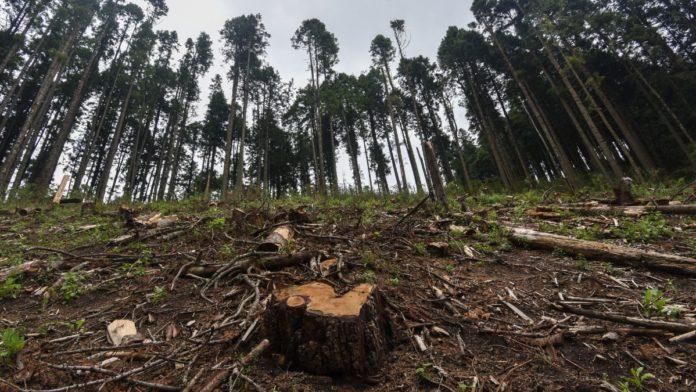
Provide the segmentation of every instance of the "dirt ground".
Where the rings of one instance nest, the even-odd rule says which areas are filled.
[[[695,257],[696,220],[691,216],[655,215],[636,217],[584,216],[567,213],[539,218],[529,216],[536,204],[511,196],[500,200],[479,200],[445,218],[429,203],[402,220],[417,202],[388,200],[278,208],[199,203],[151,205],[130,210],[116,206],[100,206],[95,210],[78,205],[62,205],[43,211],[6,212],[0,219],[0,276],[9,271],[14,284],[0,301],[0,331],[12,329],[24,336],[25,345],[18,355],[0,358],[0,390],[181,390],[200,390],[221,369],[227,369],[265,338],[263,314],[270,293],[279,288],[316,281],[328,283],[340,294],[362,282],[377,283],[386,300],[387,311],[398,331],[393,347],[381,369],[362,379],[311,375],[268,350],[223,380],[221,390],[312,391],[572,391],[620,390],[692,391],[696,389],[696,340],[672,343],[668,340],[679,333],[610,322],[559,310],[558,303],[609,314],[682,323],[696,327],[696,278],[648,270],[553,251],[535,250],[509,241],[501,225],[513,225],[690,257]],[[278,225],[292,225],[295,237],[279,251],[281,255],[313,252],[317,261],[337,257],[344,268],[324,275],[310,262],[270,271],[254,267],[215,278],[217,269],[251,258],[258,243]],[[117,319],[133,320],[140,336],[116,348],[107,339],[106,325]],[[446,255],[433,256],[427,244],[444,241],[450,247]],[[649,289],[665,302],[647,303],[646,294]],[[19,272],[16,266],[33,261],[37,263]]]

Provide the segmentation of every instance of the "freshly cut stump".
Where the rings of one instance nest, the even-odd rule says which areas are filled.
[[[377,372],[393,343],[393,329],[391,321],[384,308],[384,302],[380,293],[376,286],[371,284],[362,284],[341,296],[337,295],[332,287],[324,283],[315,282],[300,286],[294,286],[279,290],[274,293],[268,310],[265,317],[266,332],[272,343],[272,348],[285,362],[294,367],[314,374],[344,376],[368,376]]]

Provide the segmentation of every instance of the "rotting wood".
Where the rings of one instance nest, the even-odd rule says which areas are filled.
[[[548,250],[559,250],[593,259],[615,262],[635,267],[640,267],[652,270],[658,270],[687,275],[696,275],[696,259],[688,257],[642,250],[634,248],[593,241],[582,240],[570,237],[535,231],[530,229],[515,227],[507,227],[510,239],[515,243]]]
[[[274,292],[264,319],[266,333],[272,343],[273,350],[280,355],[288,365],[314,374],[354,376],[363,377],[376,373],[379,369],[392,345],[394,331],[392,323],[385,310],[382,294],[374,284],[361,284],[341,296],[337,295],[332,287],[324,283],[314,282],[305,285],[288,287]]]
[[[258,251],[263,252],[277,252],[288,244],[289,241],[293,238],[294,232],[290,226],[285,225],[275,228],[273,231],[257,248]]]

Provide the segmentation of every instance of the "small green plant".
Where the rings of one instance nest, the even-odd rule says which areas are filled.
[[[377,281],[377,277],[374,271],[370,270],[367,270],[361,274],[359,280],[364,283],[374,283]]]
[[[236,249],[231,245],[229,244],[225,244],[220,247],[219,252],[226,257],[231,257],[236,253]]]
[[[633,243],[648,242],[671,237],[674,235],[674,231],[669,225],[667,221],[658,213],[653,213],[642,217],[635,221],[623,221],[620,227],[616,227],[611,230],[612,234],[618,237],[623,238]]]
[[[374,253],[370,251],[367,251],[362,254],[362,261],[365,266],[370,267],[374,267],[377,263],[377,257]]]
[[[121,265],[120,270],[122,276],[133,276],[137,277],[144,276],[146,271],[145,266],[142,260],[138,260],[132,263],[125,263]]]
[[[444,268],[446,272],[450,273],[454,270],[455,266],[452,264],[447,264]]]
[[[84,327],[85,321],[85,319],[79,319],[75,321],[68,324],[69,329],[74,332],[78,332]]]
[[[618,382],[619,388],[622,392],[630,392],[631,385],[639,390],[643,390],[645,388],[644,383],[649,380],[655,377],[652,373],[643,373],[644,368],[642,367],[630,369],[631,377],[624,377],[623,380]]]
[[[457,390],[461,392],[468,392],[471,390],[471,386],[468,384],[464,382],[459,382],[457,385]]]
[[[224,217],[220,217],[222,218],[217,218],[213,219],[207,223],[208,230],[209,229],[213,231],[221,231],[225,228],[225,224],[226,222]]]
[[[576,260],[576,264],[577,268],[583,271],[586,271],[590,269],[590,264],[588,260],[583,256],[578,256]]]
[[[0,346],[0,356],[5,362],[11,359],[24,348],[25,344],[25,340],[21,333],[13,328],[8,328],[3,332],[2,337],[2,346]]]
[[[61,295],[65,301],[71,301],[77,298],[83,294],[85,290],[85,286],[84,282],[85,278],[82,274],[75,272],[67,272],[63,277],[63,281],[59,288]]]
[[[10,298],[16,298],[17,294],[21,291],[21,284],[17,283],[13,277],[8,277],[0,286],[0,299]]]
[[[393,277],[388,280],[388,284],[393,287],[395,287],[399,285],[399,279],[397,277]]]
[[[432,364],[428,363],[423,363],[415,371],[419,378],[426,380],[430,380],[429,374],[429,370],[432,366]]]
[[[422,256],[426,256],[428,253],[426,244],[422,243],[423,242],[419,242],[414,244],[414,249],[417,254]]]
[[[680,311],[679,308],[667,305],[672,300],[665,296],[663,292],[656,288],[648,288],[644,293],[642,304],[648,315],[653,316],[660,315],[670,317],[677,317]]]
[[[167,297],[167,292],[163,286],[155,286],[152,293],[150,298],[152,303],[156,303]]]

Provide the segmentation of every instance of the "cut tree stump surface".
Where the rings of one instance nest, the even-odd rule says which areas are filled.
[[[385,311],[381,295],[377,287],[371,284],[361,284],[339,297],[331,286],[318,281],[300,286],[294,286],[278,290],[273,295],[271,305],[266,315],[266,328],[274,349],[280,355],[281,361],[308,372],[325,375],[364,376],[372,374],[378,371],[391,345],[392,337],[392,326],[389,318]]]

